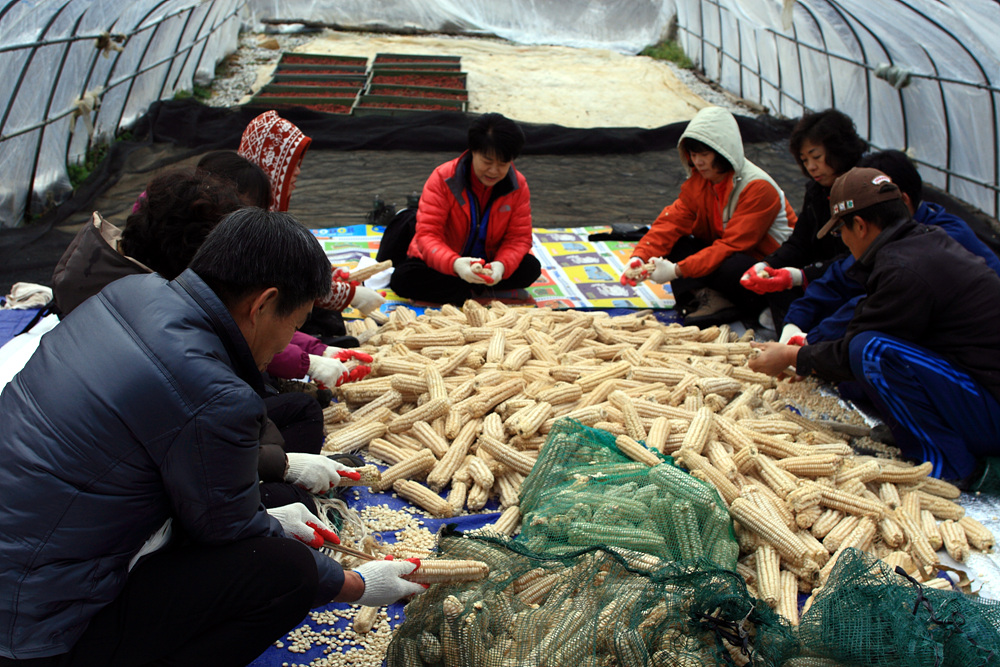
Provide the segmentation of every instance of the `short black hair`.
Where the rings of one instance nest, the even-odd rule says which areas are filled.
[[[854,216],[860,217],[868,223],[883,230],[897,223],[911,218],[910,213],[902,199],[898,198],[877,203],[844,216],[844,225],[853,228],[853,220]],[[892,184],[883,184],[882,189],[892,188]]]
[[[245,297],[257,290],[273,287],[278,288],[277,314],[284,317],[307,303],[328,296],[331,290],[332,267],[320,243],[313,234],[288,213],[266,211],[252,206],[231,213],[211,232],[190,264],[190,268],[202,278],[228,308],[233,308]]]
[[[857,166],[877,169],[887,175],[909,198],[915,210],[922,200],[922,179],[914,163],[904,152],[897,150],[885,150],[863,156]]]
[[[207,173],[188,168],[171,170],[156,177],[149,183],[136,211],[127,218],[122,237],[122,252],[168,279],[173,279],[186,268],[211,230],[229,213],[241,208],[243,204],[232,182],[216,178]]]
[[[689,155],[692,153],[700,153],[712,152],[715,156],[713,160],[713,167],[717,170],[724,173],[734,171],[733,165],[714,148],[696,139],[690,137],[686,137],[680,140],[680,148]],[[688,164],[689,167],[693,167],[693,163],[689,157]]]
[[[468,148],[472,152],[494,157],[505,162],[510,162],[518,158],[525,143],[525,135],[519,126],[513,121],[498,113],[492,112],[481,115],[473,121],[468,130]]]
[[[266,209],[270,208],[272,197],[271,184],[268,176],[258,165],[231,150],[221,150],[211,152],[202,157],[198,163],[197,168],[220,178],[231,180],[235,183],[236,189],[246,205]]]
[[[805,176],[809,175],[800,157],[802,146],[806,141],[820,144],[824,147],[826,164],[838,174],[845,173],[855,166],[868,147],[867,142],[858,135],[854,121],[844,113],[832,108],[824,111],[804,114],[792,131],[789,142],[790,151]]]

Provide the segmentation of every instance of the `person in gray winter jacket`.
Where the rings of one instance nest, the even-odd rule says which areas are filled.
[[[309,608],[335,600],[380,606],[424,589],[404,579],[419,563],[375,560],[347,573],[319,550],[325,539],[336,539],[299,503],[266,512],[260,502],[257,472],[259,440],[265,421],[261,371],[330,288],[331,267],[318,241],[289,215],[248,208],[231,213],[208,235],[188,269],[171,281],[155,274],[123,277],[80,305],[42,340],[36,353],[0,394],[4,426],[0,440],[0,664],[67,665],[223,664],[244,665],[304,618]]]

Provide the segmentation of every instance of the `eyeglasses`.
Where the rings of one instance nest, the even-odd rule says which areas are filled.
[[[830,230],[828,233],[829,235],[837,238],[841,237],[841,232],[845,224],[844,219],[840,219]]]

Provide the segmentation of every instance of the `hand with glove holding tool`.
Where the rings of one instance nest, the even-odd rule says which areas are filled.
[[[479,265],[479,270],[482,271],[482,266],[485,262],[481,259],[468,257],[460,257],[453,263],[453,268],[458,277],[467,282],[473,284],[487,284],[485,279],[480,273],[473,269],[473,265]]]
[[[286,535],[295,538],[316,549],[322,547],[325,541],[340,545],[340,540],[336,533],[326,528],[322,521],[313,514],[301,503],[294,503],[280,507],[268,509],[267,513],[278,521]]]
[[[287,469],[284,477],[285,481],[301,487],[317,495],[327,493],[333,487],[337,486],[342,478],[360,479],[360,474],[354,468],[341,464],[323,455],[291,452],[286,454],[287,462]]]
[[[427,585],[407,581],[404,577],[413,573],[420,565],[419,559],[414,558],[396,561],[390,557],[385,560],[369,561],[352,570],[362,578],[364,585],[364,594],[354,603],[366,606],[379,607],[391,603],[408,596],[423,593],[426,589]]]
[[[373,357],[366,353],[351,349],[347,349],[330,346],[327,347],[322,356],[342,361],[349,370],[347,378],[343,380],[340,384],[361,380],[371,372],[371,368],[364,364],[369,364],[373,362]]]
[[[806,283],[804,272],[800,269],[791,267],[775,269],[771,267],[765,262],[758,262],[744,273],[740,280],[742,286],[758,294],[772,293],[787,290],[797,286],[805,287]]]
[[[652,269],[652,265],[645,263],[640,257],[632,257],[626,265],[624,270],[620,278],[620,284],[635,287],[638,282],[644,281],[648,278],[649,274]]]
[[[308,354],[309,362],[308,373],[311,378],[329,387],[339,386],[350,381],[350,370],[344,363],[337,359]]]
[[[797,346],[802,346],[807,344],[806,337],[806,333],[801,330],[797,325],[790,323],[786,323],[783,328],[778,343]]]

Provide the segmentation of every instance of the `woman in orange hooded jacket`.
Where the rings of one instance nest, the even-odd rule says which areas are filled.
[[[797,217],[779,187],[768,174],[745,158],[740,131],[733,115],[721,107],[708,107],[698,112],[682,134],[678,147],[682,162],[689,170],[689,178],[683,183],[678,199],[664,209],[637,245],[622,277],[623,284],[648,279],[662,283],[670,281],[678,308],[685,314],[685,324],[700,326],[728,322],[743,316],[754,317],[761,309],[760,299],[740,286],[739,279],[754,263],[776,249],[790,236]],[[647,272],[642,269],[647,261],[656,268]]]

